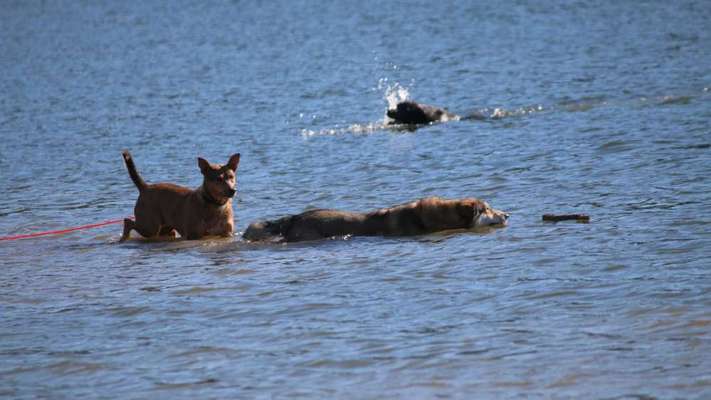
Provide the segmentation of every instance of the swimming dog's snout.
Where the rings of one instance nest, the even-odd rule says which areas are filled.
[[[228,188],[226,192],[227,196],[229,197],[233,197],[236,193],[236,189],[232,188]]]

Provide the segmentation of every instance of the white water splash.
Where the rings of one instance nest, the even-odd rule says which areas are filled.
[[[410,95],[409,90],[401,85],[397,82],[390,84],[386,77],[379,80],[378,86],[378,90],[384,90],[384,98],[388,104],[388,109],[394,109],[398,103],[408,100]]]
[[[534,106],[522,107],[512,110],[508,110],[501,108],[496,108],[490,113],[489,118],[494,120],[508,117],[517,116],[523,116],[544,111],[543,105],[536,105]],[[484,115],[486,115],[487,111],[484,111]]]
[[[454,114],[446,114],[441,117],[440,122],[458,121],[462,118],[460,115]]]
[[[301,132],[302,138],[306,139],[317,136],[329,136],[345,134],[351,134],[364,135],[373,133],[385,129],[386,125],[382,122],[376,122],[374,123],[352,124],[347,127],[335,128],[331,128],[318,130],[302,129]]]

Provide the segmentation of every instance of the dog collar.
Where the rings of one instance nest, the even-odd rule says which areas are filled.
[[[204,201],[210,204],[221,206],[225,204],[226,203],[221,203],[209,194],[207,190],[203,189],[204,190],[201,190],[202,197]]]

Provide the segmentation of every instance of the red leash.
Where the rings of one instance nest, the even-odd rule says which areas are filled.
[[[109,225],[122,223],[124,219],[117,219],[113,220],[109,220],[104,222],[92,224],[69,228],[58,230],[41,232],[26,234],[17,235],[11,236],[4,236],[0,237],[0,241],[6,241],[33,238],[44,236],[65,234],[70,232],[95,228]]]

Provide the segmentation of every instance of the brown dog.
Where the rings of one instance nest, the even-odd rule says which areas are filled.
[[[288,242],[310,240],[349,235],[417,235],[455,229],[470,229],[485,226],[504,226],[509,216],[507,213],[492,208],[485,202],[478,199],[470,198],[451,200],[434,197],[430,197],[416,201],[367,213],[357,213],[322,209],[307,211],[297,215],[288,216],[272,221],[263,221],[251,223],[242,237],[248,241],[279,240]]]
[[[184,238],[192,240],[211,235],[228,236],[232,235],[234,224],[233,219],[232,198],[236,192],[235,174],[240,158],[240,154],[233,154],[225,165],[211,164],[204,159],[198,157],[198,164],[204,178],[201,186],[194,190],[169,183],[147,184],[139,175],[129,151],[123,151],[123,157],[130,176],[139,191],[139,195],[134,209],[135,221],[125,218],[123,233],[120,241],[126,240],[134,229],[147,239],[159,236],[175,236],[175,230]]]

